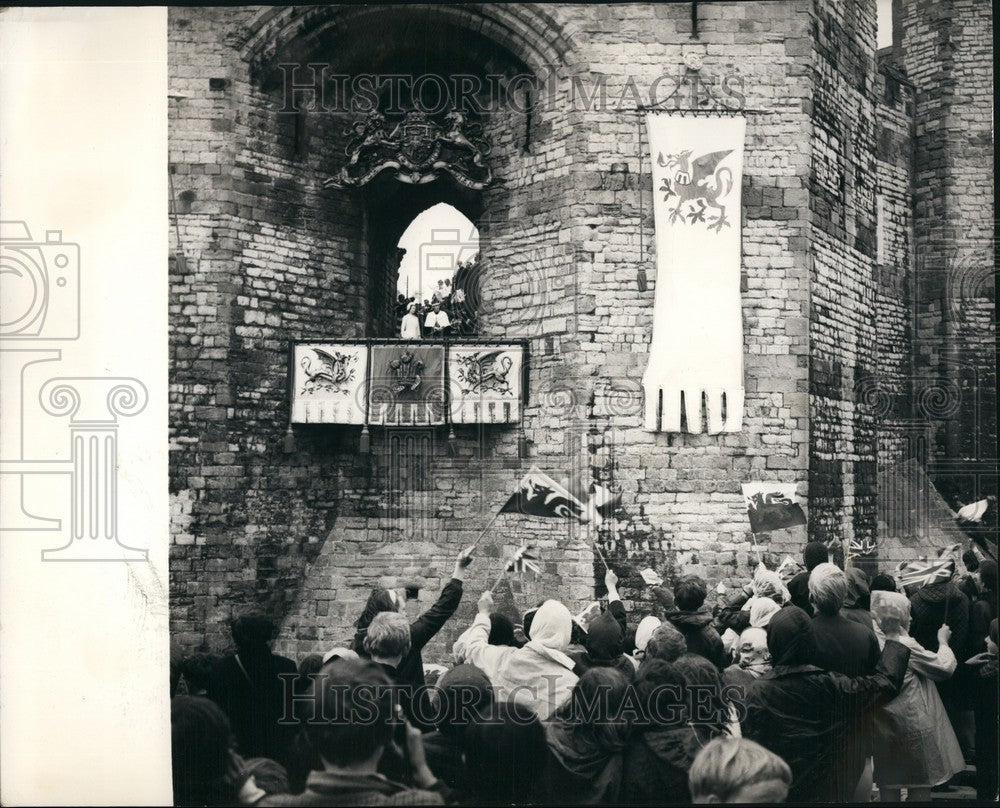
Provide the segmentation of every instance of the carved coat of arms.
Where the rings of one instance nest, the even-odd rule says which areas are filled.
[[[349,138],[345,150],[348,161],[338,174],[324,182],[324,187],[342,188],[363,186],[384,172],[393,172],[396,180],[409,184],[426,184],[447,173],[460,184],[474,190],[481,190],[493,183],[493,175],[484,162],[491,150],[491,145],[484,135],[481,124],[469,121],[464,113],[452,110],[438,122],[419,110],[411,110],[392,127],[381,111],[371,110],[364,121],[355,122],[344,134]]]

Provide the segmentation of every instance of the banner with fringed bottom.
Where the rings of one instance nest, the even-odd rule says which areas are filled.
[[[648,113],[647,118],[653,181],[656,246],[656,285],[653,332],[649,360],[643,379],[645,398],[644,428],[649,431],[681,432],[683,409],[688,433],[740,432],[744,405],[742,313],[740,291],[741,245],[741,197],[745,119],[737,116],[680,116]]]

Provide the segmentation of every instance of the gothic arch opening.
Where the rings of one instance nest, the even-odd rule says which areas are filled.
[[[479,252],[479,234],[475,224],[457,209],[446,203],[438,203],[417,215],[406,228],[397,245],[399,264],[396,279],[396,302],[392,336],[413,337],[414,331],[424,337],[431,336],[432,327],[427,327],[427,314],[437,302],[446,319],[445,333],[452,337],[474,336],[477,329],[478,274],[476,268]],[[406,332],[401,332],[402,320],[412,303],[417,321],[408,320]]]

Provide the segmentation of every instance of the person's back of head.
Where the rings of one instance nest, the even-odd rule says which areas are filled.
[[[376,663],[360,660],[338,659],[324,666],[317,675],[311,696],[312,706],[311,716],[306,726],[313,747],[323,760],[330,764],[343,767],[377,763],[384,749],[390,742],[396,723],[392,682]]]
[[[233,740],[229,722],[221,708],[212,701],[205,697],[179,695],[171,699],[172,774],[175,805],[215,805],[230,804],[236,800],[226,778]]]
[[[623,703],[630,684],[624,675],[614,668],[598,666],[588,669],[578,680],[573,689],[570,699],[557,710],[556,719],[571,727],[576,737],[586,737],[590,742],[588,746],[610,753],[622,748],[626,742],[629,723],[623,711]]]
[[[411,645],[410,625],[405,616],[397,612],[381,612],[375,616],[369,626],[363,643],[365,652],[373,658],[384,659],[388,660],[405,657],[409,652]]]
[[[814,541],[806,544],[803,553],[803,559],[807,572],[811,572],[818,565],[829,562],[829,548],[822,542]]]
[[[684,725],[686,718],[683,701],[685,693],[683,677],[673,664],[662,659],[656,658],[643,661],[636,676],[635,689],[640,707],[643,711],[642,728],[676,728]]]
[[[818,613],[830,616],[837,614],[844,604],[847,595],[848,585],[845,573],[834,564],[827,562],[816,566],[810,574],[808,587],[810,601]]]
[[[789,605],[781,609],[772,617],[767,629],[768,643],[768,650],[771,656],[773,666],[789,666],[812,665],[816,657],[816,647],[811,618],[805,611],[796,606]]]
[[[687,648],[685,637],[671,624],[667,622],[658,626],[652,634],[646,646],[643,664],[645,664],[653,659],[658,659],[668,662],[673,662],[686,652]]]
[[[500,646],[516,646],[513,621],[508,616],[498,612],[494,612],[490,614],[490,622],[491,626],[488,638],[488,644]]]
[[[259,612],[248,612],[231,621],[230,626],[232,636],[238,652],[244,654],[260,654],[269,653],[270,642],[274,639],[277,629],[275,623],[267,616]]]
[[[463,784],[467,802],[471,804],[521,804],[531,802],[536,786],[543,778],[548,749],[544,729],[536,714],[526,706],[511,701],[495,703],[487,714],[472,722],[466,729],[463,737],[464,761]]]
[[[968,572],[972,573],[977,571],[980,565],[979,559],[975,552],[970,549],[963,552],[962,559],[963,564]]]
[[[443,734],[450,737],[459,737],[466,727],[475,719],[488,712],[494,702],[494,691],[488,676],[479,668],[470,664],[461,664],[443,673],[432,692],[433,696],[437,729]]]
[[[881,591],[896,592],[897,588],[895,580],[890,574],[881,572],[873,576],[870,586],[870,592]]]
[[[720,729],[729,719],[729,708],[723,697],[723,684],[720,671],[714,664],[699,654],[685,653],[673,663],[674,669],[683,681],[685,692],[685,707],[690,710],[689,721],[694,724],[710,726]]]
[[[680,611],[693,612],[699,609],[703,604],[707,596],[707,585],[703,579],[694,575],[686,575],[679,579],[674,588],[674,597],[676,606]]]
[[[377,614],[389,611],[399,611],[399,604],[398,597],[394,591],[381,587],[375,587],[370,594],[363,610],[357,621],[356,626],[359,630],[366,629]]]
[[[995,600],[997,589],[997,573],[998,571],[997,562],[990,559],[984,559],[979,566],[979,574],[982,585],[992,596]]]
[[[220,658],[211,654],[199,653],[187,658],[181,662],[180,669],[184,679],[189,695],[197,695],[204,694],[208,689],[214,669]]]
[[[688,773],[691,796],[694,803],[760,803],[783,802],[791,786],[792,774],[789,766],[784,760],[754,741],[744,738],[719,737],[711,741],[698,753]]]

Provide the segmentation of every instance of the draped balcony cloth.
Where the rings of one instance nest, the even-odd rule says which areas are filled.
[[[365,424],[368,366],[368,346],[321,343],[295,345],[293,365],[292,423],[330,423]]]
[[[656,283],[653,334],[643,383],[645,394],[644,428],[649,431],[681,432],[682,399],[689,433],[703,432],[702,402],[704,397],[706,430],[711,434],[741,431],[744,401],[742,313],[740,291],[741,269],[741,197],[745,119],[737,116],[689,116],[648,114],[646,119],[651,155],[656,251]]]
[[[369,423],[373,425],[394,426],[431,426],[445,424],[445,394],[444,390],[445,350],[443,346],[413,343],[377,345],[371,348],[371,375],[369,393]]]
[[[448,371],[450,383],[450,419],[452,423],[515,423],[519,421],[522,390],[523,347],[519,345],[465,346],[452,344],[448,350]]]

